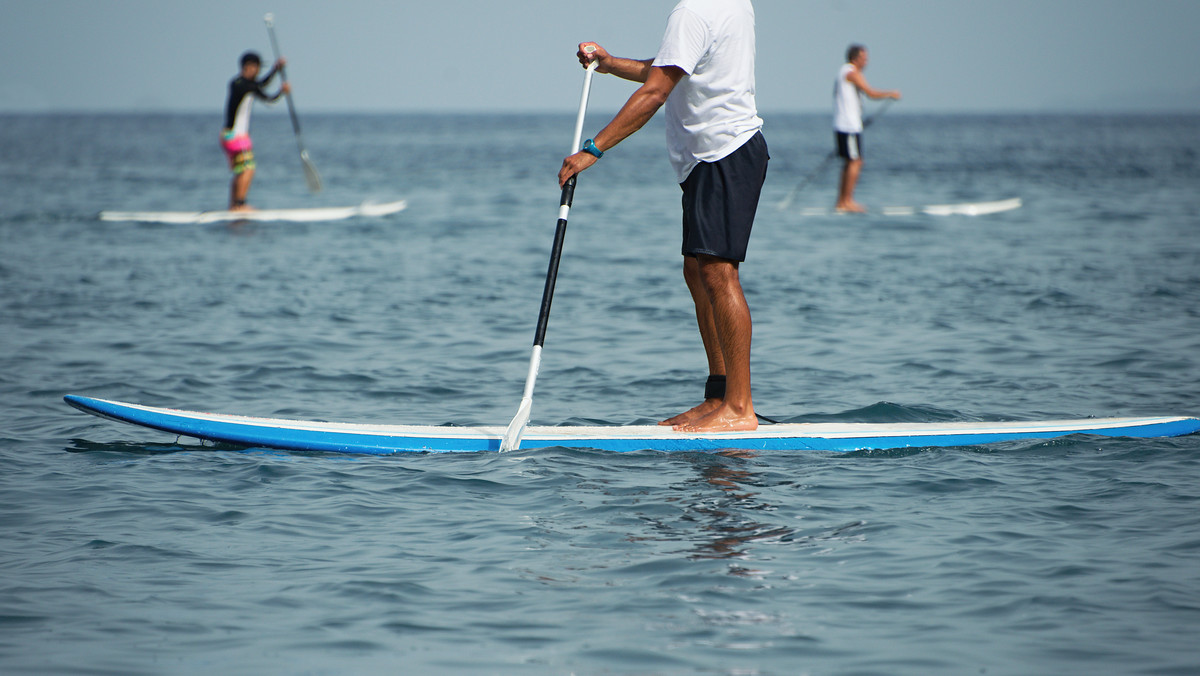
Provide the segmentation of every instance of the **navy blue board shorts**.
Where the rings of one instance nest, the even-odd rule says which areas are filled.
[[[682,184],[683,230],[682,254],[686,256],[707,255],[739,262],[744,261],[749,238],[766,174],[769,155],[765,139],[760,131],[729,156],[715,162],[700,162]]]
[[[838,155],[845,160],[858,160],[862,159],[862,145],[861,140],[863,136],[859,133],[850,133],[835,131],[835,139]]]

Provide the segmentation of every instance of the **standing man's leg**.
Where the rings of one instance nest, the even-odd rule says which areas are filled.
[[[861,141],[861,134],[854,134],[838,132],[835,135],[838,154],[843,158],[844,163],[840,178],[839,193],[835,209],[842,211],[861,213],[867,210],[854,200],[854,194],[862,166]]]
[[[862,160],[845,160],[841,176],[839,195],[836,208],[840,210],[853,211],[859,211],[863,208],[854,201],[854,193],[861,170]]]
[[[249,190],[254,177],[255,169],[250,167],[235,175],[231,184],[230,210],[241,210],[250,208],[246,205]]]
[[[723,364],[727,380],[724,398],[707,413],[688,421],[677,424],[674,428],[680,431],[752,430],[757,428],[757,419],[754,412],[751,391],[750,353],[752,335],[751,315],[739,280],[738,262],[706,255],[698,255],[696,261],[704,297],[697,304],[697,320],[702,323],[702,316],[706,311],[711,319],[719,348],[716,356],[709,349],[709,340],[704,341],[710,365],[718,360]]]
[[[701,277],[700,266],[697,256],[685,256],[683,270],[684,278],[694,303],[697,323],[708,362],[708,372],[710,376],[726,377],[726,368],[721,349],[708,292]],[[723,396],[709,396],[707,394],[704,401],[691,409],[661,422],[658,424],[672,426],[690,423],[716,409],[721,403]]]

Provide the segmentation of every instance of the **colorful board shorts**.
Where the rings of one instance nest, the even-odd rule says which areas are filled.
[[[235,175],[256,168],[252,148],[251,138],[248,134],[234,135],[229,131],[223,131],[221,135],[221,145],[229,159],[232,170]]]

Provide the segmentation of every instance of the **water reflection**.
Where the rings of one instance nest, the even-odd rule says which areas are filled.
[[[748,516],[748,510],[760,513],[774,511],[775,507],[758,499],[754,487],[762,481],[752,470],[755,453],[751,451],[730,450],[707,456],[707,461],[697,459],[699,477],[694,483],[702,499],[687,508],[683,520],[697,522],[700,527],[698,540],[689,559],[737,559],[750,557],[750,544],[757,541],[786,538],[794,533],[792,528],[761,522]],[[732,568],[731,573],[745,575],[755,573],[742,568]]]

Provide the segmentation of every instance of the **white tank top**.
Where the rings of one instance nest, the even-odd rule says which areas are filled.
[[[861,95],[856,85],[846,79],[847,75],[855,71],[856,67],[850,63],[846,63],[839,70],[834,89],[834,110],[833,125],[835,130],[844,133],[859,133],[863,132]]]

